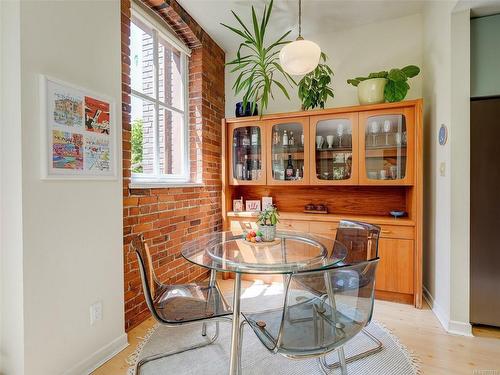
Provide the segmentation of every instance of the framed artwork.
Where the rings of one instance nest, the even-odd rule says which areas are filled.
[[[260,212],[261,210],[261,201],[259,200],[248,200],[244,203],[246,203],[246,211],[251,212]]]
[[[270,207],[272,207],[273,203],[273,201],[272,197],[262,197],[262,209],[263,211]]]
[[[41,76],[41,108],[43,129],[42,166],[42,178],[51,179],[116,179],[116,147],[115,108],[113,100],[107,97],[47,76]]]
[[[238,200],[233,200],[233,212],[242,212],[243,210],[243,199],[236,199]]]

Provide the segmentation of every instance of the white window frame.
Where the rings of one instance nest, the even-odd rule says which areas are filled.
[[[138,98],[154,105],[153,125],[154,131],[154,140],[153,151],[154,155],[153,168],[154,174],[135,173],[131,172],[131,183],[129,186],[133,188],[148,187],[193,185],[190,181],[189,119],[189,115],[188,90],[189,86],[188,77],[188,59],[191,54],[191,50],[180,41],[163,25],[164,21],[152,14],[140,4],[132,1],[132,21],[136,19],[151,29],[153,38],[153,92],[154,98],[144,94],[131,88],[131,96]],[[159,139],[159,115],[161,109],[166,109],[183,115],[184,125],[183,170],[181,174],[162,174],[160,170],[159,153],[160,148]],[[159,100],[159,70],[158,41],[160,37],[175,48],[180,51],[182,81],[184,86],[184,106],[183,110],[169,105]]]

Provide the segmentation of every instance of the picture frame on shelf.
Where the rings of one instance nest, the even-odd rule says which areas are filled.
[[[262,197],[262,212],[273,205],[273,201],[272,197]]]
[[[241,199],[237,199],[233,200],[233,212],[243,212],[243,198],[239,198]]]
[[[261,210],[261,201],[259,200],[248,200],[245,202],[246,206],[246,211],[249,212],[260,212]]]

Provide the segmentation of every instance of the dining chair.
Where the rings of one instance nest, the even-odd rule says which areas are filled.
[[[138,361],[136,368],[136,375],[145,363],[176,354],[203,347],[212,343],[217,339],[219,332],[219,321],[231,322],[231,316],[232,312],[230,306],[224,298],[217,284],[216,272],[212,270],[209,281],[184,284],[164,284],[159,281],[155,273],[149,248],[142,235],[138,235],[132,240],[131,244],[137,255],[143,290],[147,306],[155,320],[160,324],[171,327],[202,322],[201,336],[207,336],[207,322],[215,321],[215,334],[207,340],[191,346],[174,351],[149,356]]]
[[[337,229],[333,251],[336,251],[335,247],[343,245],[347,250],[347,254],[342,262],[336,265],[351,265],[377,258],[378,256],[378,242],[381,230],[378,226],[367,223],[356,221],[341,220]],[[382,342],[363,327],[361,333],[369,339],[373,344],[370,348],[346,357],[346,362],[349,363],[376,353],[382,350],[383,346]],[[349,270],[345,269],[340,272],[336,273],[331,283],[334,290],[348,288],[354,282],[355,287],[358,281],[356,273],[353,276]],[[325,284],[321,282],[317,283],[314,279],[308,281],[305,276],[296,282],[304,282],[302,286],[317,296],[327,296],[327,291],[325,288]],[[340,366],[340,361],[328,364],[324,356],[321,360],[325,368],[332,369],[336,368]],[[371,321],[371,313],[366,323],[367,326]]]
[[[347,375],[347,363],[343,347],[366,326],[373,312],[375,273],[379,258],[350,265],[338,266],[324,270],[303,272],[290,275],[286,284],[284,303],[282,308],[252,313],[243,313],[244,319],[240,326],[240,349],[242,346],[244,325],[249,325],[263,345],[272,353],[295,359],[318,358],[320,368],[326,375],[328,370],[322,358],[332,351],[337,350],[342,375]],[[333,282],[340,279],[345,272],[350,274],[349,284],[333,286]],[[312,282],[315,288],[319,286],[326,291],[325,295],[313,294],[308,287]],[[238,368],[241,375],[241,349],[238,361]]]

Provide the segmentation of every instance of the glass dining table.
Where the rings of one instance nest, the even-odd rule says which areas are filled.
[[[240,304],[241,300],[241,274],[261,274],[288,275],[296,273],[326,269],[342,261],[347,255],[347,248],[338,241],[320,235],[291,231],[277,231],[275,241],[257,243],[247,242],[244,234],[229,232],[216,232],[201,236],[185,244],[182,249],[182,256],[187,260],[202,267],[216,271],[234,273],[232,331],[231,338],[229,375],[236,374],[238,365],[237,360],[240,350],[239,345]]]

